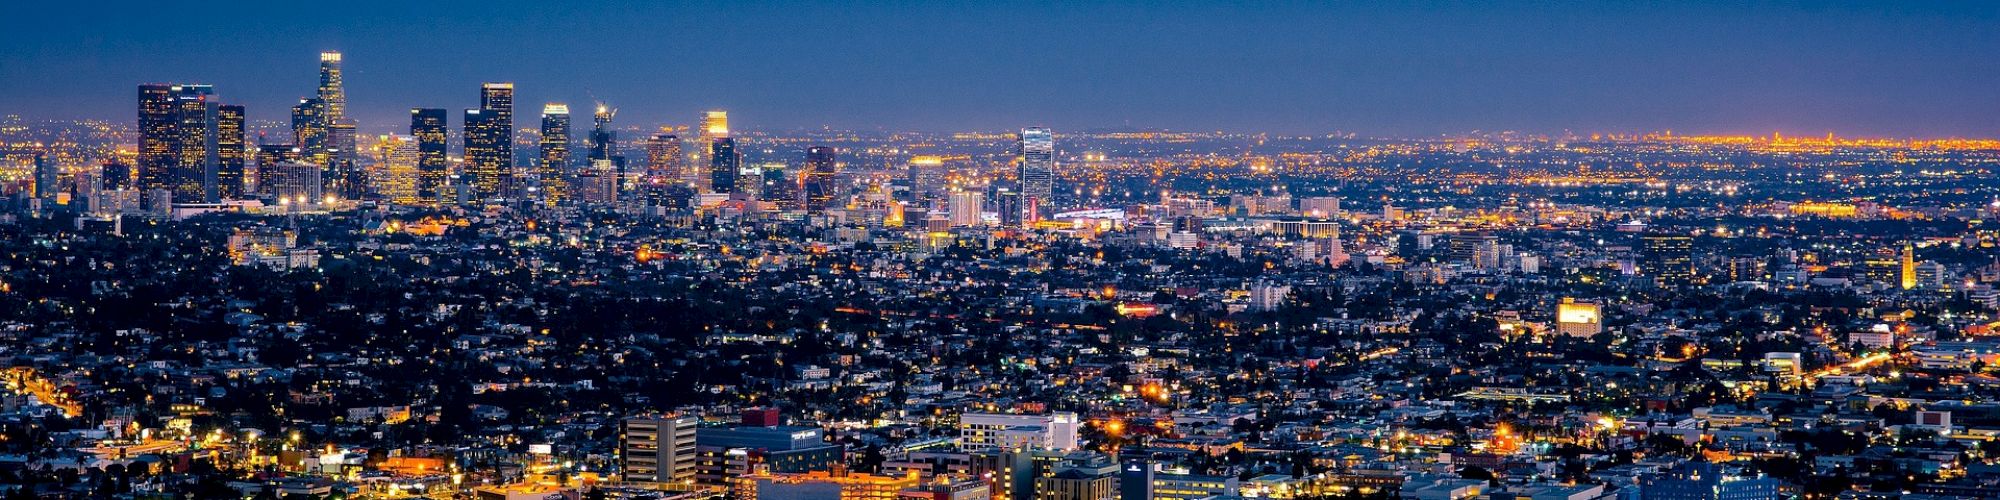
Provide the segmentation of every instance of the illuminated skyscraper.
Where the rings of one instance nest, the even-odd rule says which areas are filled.
[[[1030,127],[1022,130],[1020,136],[1021,163],[1018,174],[1018,184],[1022,199],[1023,210],[1034,211],[1048,211],[1052,205],[1054,158],[1055,150],[1052,133],[1049,129],[1041,127]],[[1037,217],[1024,215],[1023,220],[1031,225]]]
[[[319,83],[317,97],[324,103],[327,123],[339,123],[345,120],[345,98],[342,75],[342,53],[335,51],[320,52]]]
[[[949,214],[950,225],[954,227],[965,227],[978,226],[983,223],[983,194],[976,191],[960,191],[952,193],[948,199],[947,210]]]
[[[835,148],[824,146],[814,146],[807,149],[806,168],[804,185],[806,208],[809,213],[821,213],[828,209],[836,194],[835,182],[837,163]]]
[[[294,134],[294,143],[300,150],[302,162],[324,166],[329,165],[331,160],[328,122],[326,116],[328,112],[325,102],[318,98],[302,98],[299,103],[292,108],[292,127]]]
[[[728,137],[720,137],[712,140],[709,154],[711,191],[717,193],[736,193],[738,189],[738,176],[740,172],[740,157],[736,150],[734,140]]]
[[[386,135],[380,137],[376,146],[380,168],[379,175],[371,179],[375,191],[392,203],[402,205],[414,204],[418,202],[416,188],[418,176],[418,164],[420,160],[419,146],[415,138],[404,136]]]
[[[246,195],[245,184],[245,166],[248,153],[246,146],[244,108],[239,105],[222,105],[217,108],[217,151],[218,165],[216,177],[216,194],[219,199],[227,200],[240,199]]]
[[[1652,277],[1659,286],[1685,285],[1691,282],[1694,274],[1692,254],[1692,238],[1686,235],[1674,234],[1650,234],[1642,238],[1643,246],[1642,261],[1640,267],[1641,272]]]
[[[413,108],[411,112],[410,134],[416,141],[418,154],[416,196],[418,203],[435,204],[446,200],[450,175],[447,156],[447,113],[446,109],[426,108]]]
[[[197,203],[214,201],[212,191],[218,159],[217,150],[217,125],[218,105],[214,100],[212,87],[207,85],[176,85],[175,90],[175,131],[174,150],[176,161],[169,180],[173,198],[176,202]]]
[[[710,141],[717,139],[730,137],[727,113],[726,111],[708,111],[703,116],[700,133],[702,139]]]
[[[798,192],[799,178],[790,174],[786,164],[779,162],[769,162],[751,167],[759,181],[757,191],[759,200],[776,204],[779,208],[788,210],[799,208]]]
[[[283,164],[294,164],[301,163],[301,150],[292,144],[278,144],[276,145],[260,145],[257,150],[255,162],[257,168],[256,181],[256,190],[260,195],[269,196],[274,196],[275,176],[278,172],[278,165]]]
[[[329,184],[326,193],[348,199],[357,199],[363,196],[367,180],[358,163],[360,152],[357,143],[357,131],[353,122],[343,121],[337,121],[327,124],[327,145],[328,161],[324,180]]]
[[[537,174],[543,200],[552,205],[564,201],[568,195],[567,178],[570,174],[571,154],[571,123],[569,110],[566,104],[551,103],[544,106],[542,114],[541,125],[540,156]]]
[[[513,128],[512,114],[513,106],[513,83],[485,83],[482,88],[480,108],[465,110],[464,139],[465,172],[470,178],[474,196],[482,200],[506,196],[506,190],[512,186],[513,156],[511,135]]]
[[[678,136],[671,134],[656,134],[646,143],[647,161],[647,173],[644,183],[646,201],[648,206],[666,206],[668,202],[665,198],[671,186],[680,185],[683,181],[683,163],[681,142]]]
[[[34,157],[34,196],[43,201],[44,209],[50,208],[57,201],[59,190],[59,168],[43,153],[37,152]]]
[[[175,101],[175,86],[164,84],[145,84],[138,87],[138,128],[140,136],[137,158],[137,187],[149,197],[156,190],[168,189],[171,169],[177,164],[175,145],[178,139],[176,132],[178,122]]]
[[[613,190],[622,191],[627,189],[629,181],[625,166],[624,158],[616,153],[616,134],[610,127],[617,110],[599,102],[593,115],[593,127],[588,138],[588,158],[592,173],[612,182]]]

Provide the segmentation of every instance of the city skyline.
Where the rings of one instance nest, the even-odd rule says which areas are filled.
[[[1264,8],[1013,5],[964,7],[870,6],[840,9],[820,4],[617,6],[588,11],[502,4],[476,15],[452,17],[449,4],[393,13],[294,15],[294,7],[244,6],[177,23],[223,42],[195,49],[173,44],[176,38],[126,13],[75,13],[71,7],[12,5],[8,18],[48,20],[0,36],[15,60],[0,69],[0,96],[0,111],[35,118],[125,120],[131,85],[154,82],[207,83],[246,108],[251,121],[273,120],[319,83],[303,65],[319,51],[344,52],[344,80],[361,133],[390,132],[411,107],[459,109],[471,104],[461,90],[490,80],[517,82],[523,104],[613,102],[631,124],[681,124],[700,109],[730,109],[751,117],[757,129],[1000,130],[1036,125],[1071,131],[1127,128],[1314,134],[1342,131],[1382,137],[1511,130],[1533,133],[1652,132],[1943,137],[2000,137],[2000,94],[1985,83],[2000,78],[2000,64],[1983,55],[2000,48],[2000,37],[1987,30],[2000,8],[1972,3],[1724,7],[1689,4],[1652,8],[1608,6],[1268,6]],[[550,26],[589,26],[608,35],[588,36]],[[66,29],[85,20],[105,30]]]

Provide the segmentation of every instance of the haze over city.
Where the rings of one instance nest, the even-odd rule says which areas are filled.
[[[0,40],[0,112],[39,118],[124,119],[132,81],[207,82],[255,110],[288,107],[313,80],[290,67],[301,56],[334,49],[348,54],[353,113],[363,132],[384,132],[410,107],[463,107],[466,87],[485,81],[516,81],[523,103],[608,101],[631,120],[667,123],[699,109],[732,109],[755,129],[1000,130],[1031,122],[1066,130],[1129,128],[1309,134],[1342,131],[1379,136],[1421,136],[1507,130],[1535,133],[1648,132],[1955,137],[2000,136],[2000,57],[2000,6],[1990,2],[1673,3],[1445,2],[1066,3],[784,2],[598,2],[585,6],[507,0],[481,2],[215,3],[159,9],[80,2],[6,2]]]

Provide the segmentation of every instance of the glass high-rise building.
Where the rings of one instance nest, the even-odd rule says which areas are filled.
[[[728,137],[719,137],[712,140],[709,153],[711,191],[717,193],[736,193],[738,189],[738,177],[740,173],[740,157],[737,153],[734,140]]]
[[[259,145],[255,157],[255,162],[257,170],[255,177],[256,181],[256,191],[261,195],[274,197],[275,175],[280,164],[294,164],[301,163],[301,150],[292,144]]]
[[[676,134],[656,134],[646,142],[647,164],[647,172],[644,187],[647,204],[651,206],[666,206],[665,198],[669,187],[681,184],[683,180],[683,162],[681,140]]]
[[[551,103],[544,106],[541,117],[539,161],[537,175],[541,198],[547,203],[552,205],[564,201],[568,195],[567,183],[571,161],[571,117],[567,104]]]
[[[302,162],[317,165],[326,166],[331,163],[330,128],[326,119],[328,111],[324,100],[315,97],[301,99],[299,103],[292,108],[292,118],[291,122],[294,135],[293,144],[299,148]]]
[[[447,155],[447,110],[434,108],[412,108],[411,113],[410,135],[416,140],[418,154],[416,195],[418,203],[435,204],[447,199],[448,181],[450,177]]]
[[[1684,234],[1650,234],[1642,237],[1642,260],[1639,266],[1640,273],[1651,276],[1659,286],[1672,286],[1689,284],[1693,281],[1694,271],[1692,255],[1692,237]]]
[[[149,197],[156,190],[168,189],[171,169],[178,163],[175,144],[179,141],[176,132],[178,122],[175,102],[176,86],[165,84],[145,84],[138,87],[138,116],[139,148],[137,156],[137,187]]]
[[[326,193],[349,199],[357,199],[365,195],[367,180],[358,163],[359,153],[357,131],[353,122],[335,121],[327,125],[327,150],[329,156],[324,180],[328,183]]]
[[[827,146],[814,146],[807,149],[804,185],[806,210],[810,213],[822,213],[831,205],[836,193],[834,184],[837,173],[837,160],[834,148]]]
[[[1021,152],[1021,161],[1018,172],[1018,185],[1024,210],[1033,211],[1047,211],[1052,204],[1055,150],[1052,133],[1049,129],[1041,127],[1032,127],[1021,130],[1019,147]],[[1022,218],[1025,223],[1032,224],[1037,217],[1030,214],[1025,214]]]
[[[175,164],[171,171],[169,186],[174,202],[214,202],[212,194],[216,167],[218,163],[217,130],[218,105],[213,97],[213,88],[208,85],[176,85],[174,98],[175,126],[173,143]]]
[[[480,108],[465,110],[464,133],[464,171],[470,178],[474,196],[482,200],[506,196],[512,187],[513,161],[512,139],[513,83],[485,83],[482,88]]]
[[[248,153],[246,140],[244,107],[239,105],[222,105],[217,108],[216,140],[218,164],[215,177],[216,183],[215,196],[223,200],[240,199],[246,195],[245,176],[245,169]]]
[[[342,53],[335,51],[320,52],[319,84],[316,96],[324,103],[327,123],[337,123],[345,120],[346,101],[344,92],[342,68]]]

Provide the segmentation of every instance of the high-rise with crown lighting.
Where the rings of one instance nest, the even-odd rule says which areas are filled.
[[[541,198],[547,203],[552,205],[564,201],[568,195],[567,185],[571,160],[571,118],[567,104],[551,103],[545,105],[542,112],[540,146],[537,175]]]
[[[324,103],[328,124],[345,121],[346,102],[343,82],[342,53],[335,51],[320,52],[319,84],[316,96]]]
[[[505,196],[512,186],[513,156],[511,135],[513,128],[512,116],[514,87],[512,83],[487,83],[482,86],[480,107],[465,110],[464,131],[464,171],[469,177],[474,196],[482,200]]]
[[[1054,159],[1055,150],[1052,133],[1049,129],[1041,127],[1032,127],[1021,130],[1019,144],[1021,157],[1018,172],[1018,184],[1022,199],[1023,210],[1032,211],[1047,211],[1052,204]],[[1037,216],[1025,214],[1022,218],[1026,223],[1036,222]]]
[[[837,160],[834,148],[827,146],[812,146],[807,149],[805,178],[804,183],[805,203],[808,213],[821,213],[828,209],[836,195],[834,183],[837,172]]]
[[[444,193],[448,190],[449,170],[447,154],[448,110],[433,108],[413,108],[411,112],[410,135],[416,140],[418,159],[417,167],[416,202],[424,204],[436,204],[446,199]]]

